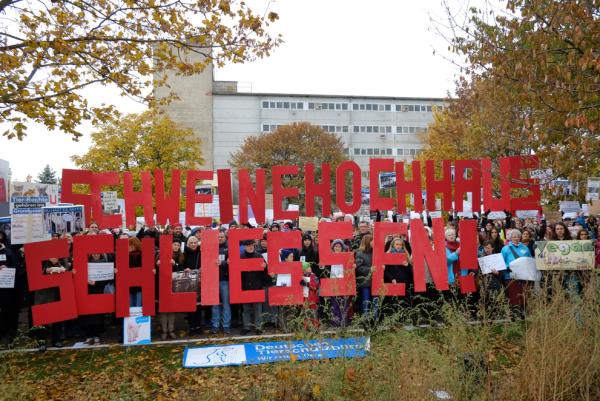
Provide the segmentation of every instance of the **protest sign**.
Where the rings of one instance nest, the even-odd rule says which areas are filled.
[[[299,219],[299,228],[304,231],[310,231],[315,232],[317,231],[318,223],[318,218],[316,217],[308,217],[300,216]]]
[[[142,316],[142,307],[130,307],[130,316],[123,319],[123,341],[124,345],[134,345],[151,344],[151,320],[150,316]]]
[[[379,176],[379,188],[385,189],[390,188],[395,188],[396,184],[396,177],[395,173],[380,173]]]
[[[429,212],[429,217],[432,218],[441,218],[442,216],[442,212],[440,211],[433,211]]]
[[[14,288],[15,282],[15,280],[16,268],[11,268],[8,267],[0,269],[0,288],[4,288],[7,289]],[[1,262],[0,262],[1,265],[3,263]]]
[[[553,170],[551,169],[538,169],[534,170],[530,170],[530,177],[533,178],[537,179],[541,181],[546,181],[552,178],[553,174]]]
[[[85,227],[85,218],[83,206],[59,206],[55,207],[46,207],[42,208],[44,231],[49,234],[56,233],[67,233],[83,231]]]
[[[20,213],[11,215],[10,231],[11,237],[11,244],[16,245],[42,241],[50,239],[50,235],[45,231],[43,217],[41,213],[27,213],[27,211],[18,211]]]
[[[212,203],[196,203],[194,210],[195,216],[202,217],[220,218],[219,203],[219,195],[212,195]]]
[[[93,281],[108,281],[114,279],[114,263],[88,263],[88,280]]]
[[[586,201],[599,200],[600,200],[600,177],[591,177],[587,179],[587,184]]]
[[[493,220],[506,219],[506,213],[503,211],[490,211],[492,212],[488,213],[487,218],[489,220]]]
[[[492,270],[499,271],[506,270],[506,265],[504,259],[501,254],[497,253],[499,254],[494,254],[478,258],[479,265],[483,274],[487,274],[492,273]]]
[[[521,219],[530,218],[536,218],[538,214],[538,211],[536,210],[517,210],[516,213],[517,217]]]
[[[224,345],[189,348],[185,349],[183,359],[183,368],[203,368],[260,364],[294,360],[301,360],[364,357],[370,348],[370,339],[366,337],[353,338],[308,340],[300,340],[285,342],[266,342]]]
[[[554,211],[550,212],[550,211],[544,213],[546,220],[549,223],[554,223],[562,221],[562,215],[560,211]]]
[[[10,186],[10,212],[12,215],[14,207],[19,208],[19,206],[14,203],[31,203],[35,200],[28,200],[25,198],[37,198],[38,201],[43,201],[44,205],[38,207],[57,205],[61,202],[61,192],[60,185],[50,184],[45,184],[26,182],[12,182]]]
[[[291,287],[292,285],[292,279],[291,274],[277,274],[276,277],[276,286],[279,287]]]
[[[577,201],[561,201],[559,204],[559,210],[563,212],[564,213],[577,213],[581,211],[581,207],[579,202]]]
[[[566,241],[536,241],[535,257],[538,270],[589,270],[594,268],[595,256],[595,249],[593,240],[570,240]]]
[[[599,216],[600,214],[600,200],[596,200],[598,201],[592,201],[591,204],[589,208],[589,212],[591,216]]]
[[[334,264],[336,265],[331,265],[331,272],[330,277],[333,278],[343,278],[344,276],[344,269],[343,265],[339,264]]]
[[[520,257],[510,262],[509,267],[511,271],[510,276],[511,278],[516,280],[533,281],[539,281],[541,278],[541,274],[536,267],[536,260],[531,257]]]
[[[116,191],[104,191],[100,193],[103,212],[106,214],[115,214],[119,213],[119,207],[117,193]]]

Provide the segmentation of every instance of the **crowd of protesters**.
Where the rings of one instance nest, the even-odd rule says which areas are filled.
[[[467,302],[476,305],[502,294],[511,305],[522,311],[528,283],[511,280],[510,269],[493,272],[487,276],[460,268],[459,257],[461,249],[457,215],[452,213],[445,217],[446,253],[450,291],[437,291],[426,268],[426,292],[414,293],[410,243],[405,236],[391,236],[386,239],[385,252],[406,254],[406,261],[399,265],[385,266],[384,283],[405,283],[405,296],[381,297],[370,292],[373,267],[373,240],[371,219],[360,221],[353,215],[340,215],[323,219],[327,221],[348,220],[354,224],[355,232],[352,239],[336,239],[330,245],[333,252],[353,252],[356,272],[356,297],[324,297],[320,295],[320,279],[339,275],[332,266],[324,266],[319,263],[318,232],[302,232],[302,247],[298,249],[283,249],[280,254],[281,260],[301,261],[304,275],[300,284],[304,287],[304,305],[296,307],[275,307],[265,303],[231,304],[229,297],[229,230],[249,228],[234,221],[207,227],[187,227],[177,224],[163,228],[143,226],[137,232],[118,229],[101,231],[94,222],[83,232],[56,234],[52,238],[66,238],[71,244],[74,235],[112,234],[115,239],[127,238],[129,242],[130,266],[141,266],[141,240],[147,237],[155,239],[157,268],[160,263],[158,253],[159,237],[165,233],[173,236],[171,265],[174,273],[193,282],[202,273],[200,239],[202,230],[218,230],[220,305],[211,306],[197,305],[196,312],[180,313],[157,313],[157,329],[161,340],[174,339],[184,336],[229,334],[261,334],[265,330],[290,330],[290,320],[301,315],[300,327],[316,330],[326,327],[345,327],[354,319],[365,319],[375,323],[387,315],[418,307],[427,318],[438,318],[441,303],[462,297],[456,287],[461,275],[472,274],[477,276],[478,292],[468,295]],[[32,292],[28,291],[22,246],[12,246],[4,233],[0,232],[0,268],[17,267],[15,288],[0,289],[0,336],[9,343],[22,331],[33,334],[43,345],[48,339],[53,346],[62,347],[66,341],[83,341],[90,345],[119,339],[122,322],[111,315],[90,315],[44,327],[31,327],[31,306],[58,300],[57,288]],[[501,252],[507,267],[513,259],[523,256],[534,256],[535,241],[552,240],[590,239],[596,241],[596,268],[600,262],[597,218],[582,216],[548,225],[543,218],[518,219],[506,212],[506,219],[490,220],[485,213],[477,217],[479,232],[479,257]],[[293,222],[287,221],[263,225],[264,235],[259,241],[246,240],[240,244],[241,259],[261,258],[267,247],[267,231],[300,230]],[[268,274],[265,260],[263,271],[242,272],[242,290],[260,290],[277,284],[277,277]],[[44,274],[59,274],[72,269],[72,254],[69,258],[48,260],[43,263]],[[115,293],[114,280],[100,282],[88,281],[89,294]],[[579,292],[586,281],[586,275],[574,272],[560,279]],[[88,263],[114,262],[114,254],[91,254]],[[141,290],[133,288],[130,292],[130,306],[141,306]],[[429,227],[425,227],[432,240],[431,219],[426,216]],[[398,221],[403,217],[394,214],[391,220]],[[377,213],[373,220],[381,220],[381,214]]]

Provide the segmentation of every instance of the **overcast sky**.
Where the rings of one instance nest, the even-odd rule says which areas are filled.
[[[247,2],[258,12],[276,11],[281,17],[273,26],[273,32],[282,34],[285,42],[268,58],[245,64],[229,65],[216,71],[214,79],[241,81],[255,92],[269,92],[386,96],[444,97],[453,90],[458,68],[446,60],[448,43],[436,32],[437,21],[445,21],[445,15],[441,0],[414,1],[410,2],[391,0],[308,0],[252,0]],[[75,168],[69,156],[85,153],[90,144],[89,134],[94,127],[84,125],[85,136],[74,143],[67,134],[59,132],[49,132],[42,126],[30,125],[29,135],[21,142],[0,137],[0,159],[9,160],[14,180],[24,180],[28,174],[36,178],[46,163],[59,172],[64,168]],[[140,112],[144,106],[114,95],[113,91],[96,89],[85,93],[88,97],[117,103],[122,112]],[[454,0],[455,11],[465,7],[464,1]]]

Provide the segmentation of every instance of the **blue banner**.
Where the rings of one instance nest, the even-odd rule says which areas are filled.
[[[327,359],[344,357],[348,358],[355,357],[364,357],[370,346],[370,339],[366,336],[356,338],[305,340],[282,342],[263,342],[239,344],[232,344],[192,348],[186,347],[183,357],[183,368],[199,368],[261,364],[293,360]]]

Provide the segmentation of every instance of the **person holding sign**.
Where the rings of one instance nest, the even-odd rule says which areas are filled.
[[[313,273],[319,277],[320,272],[319,267],[319,255],[314,243],[312,236],[309,234],[304,234],[302,238],[302,248],[300,251],[300,261],[303,262],[309,263],[310,266]]]
[[[371,295],[371,279],[373,267],[373,259],[372,261],[373,251],[372,246],[373,238],[371,234],[367,234],[362,237],[361,242],[355,257],[356,263],[356,280],[359,297],[360,312],[364,315],[369,314],[372,304],[373,308],[371,315],[375,316],[377,312],[377,306],[378,298],[373,298]]]
[[[350,319],[350,315],[351,297],[347,296],[336,296],[330,298],[332,314],[331,319],[331,324],[336,327],[345,327],[348,323]],[[329,278],[342,278],[344,274],[344,265],[335,265],[327,266],[325,270],[329,270]],[[331,250],[335,253],[347,252],[347,248],[342,239],[335,239],[331,245]],[[356,268],[356,264],[352,267]]]
[[[94,315],[84,315],[80,317],[80,323],[86,338],[85,343],[89,345],[96,345],[100,344],[100,336],[104,331],[104,315],[100,314],[96,314]],[[102,294],[104,291],[104,286],[113,280],[99,281],[88,279],[88,294]],[[94,264],[105,264],[109,262],[107,254],[90,254],[88,261],[88,274]]]
[[[522,257],[526,257],[531,258],[532,256],[527,246],[521,242],[522,234],[517,228],[510,231],[510,242],[502,248],[501,253],[508,269],[502,272],[502,279],[507,285],[507,292],[510,304],[514,309],[519,310],[522,315],[526,303],[527,281],[521,280],[511,280],[510,273],[511,271],[510,266],[513,262]]]
[[[4,243],[0,242],[0,338],[6,335],[13,336],[16,334],[18,325],[19,297],[16,288],[15,283],[18,261],[16,255]]]
[[[394,296],[386,296],[383,303],[384,307],[383,307],[385,314],[391,314],[397,311],[399,307],[408,307],[410,304],[410,293],[409,289],[413,281],[412,267],[411,262],[411,256],[405,245],[405,241],[400,237],[394,237],[390,244],[389,253],[407,253],[407,260],[402,265],[386,265],[384,271],[384,283],[390,283],[394,284],[401,283],[405,283],[405,296],[401,298]]]

